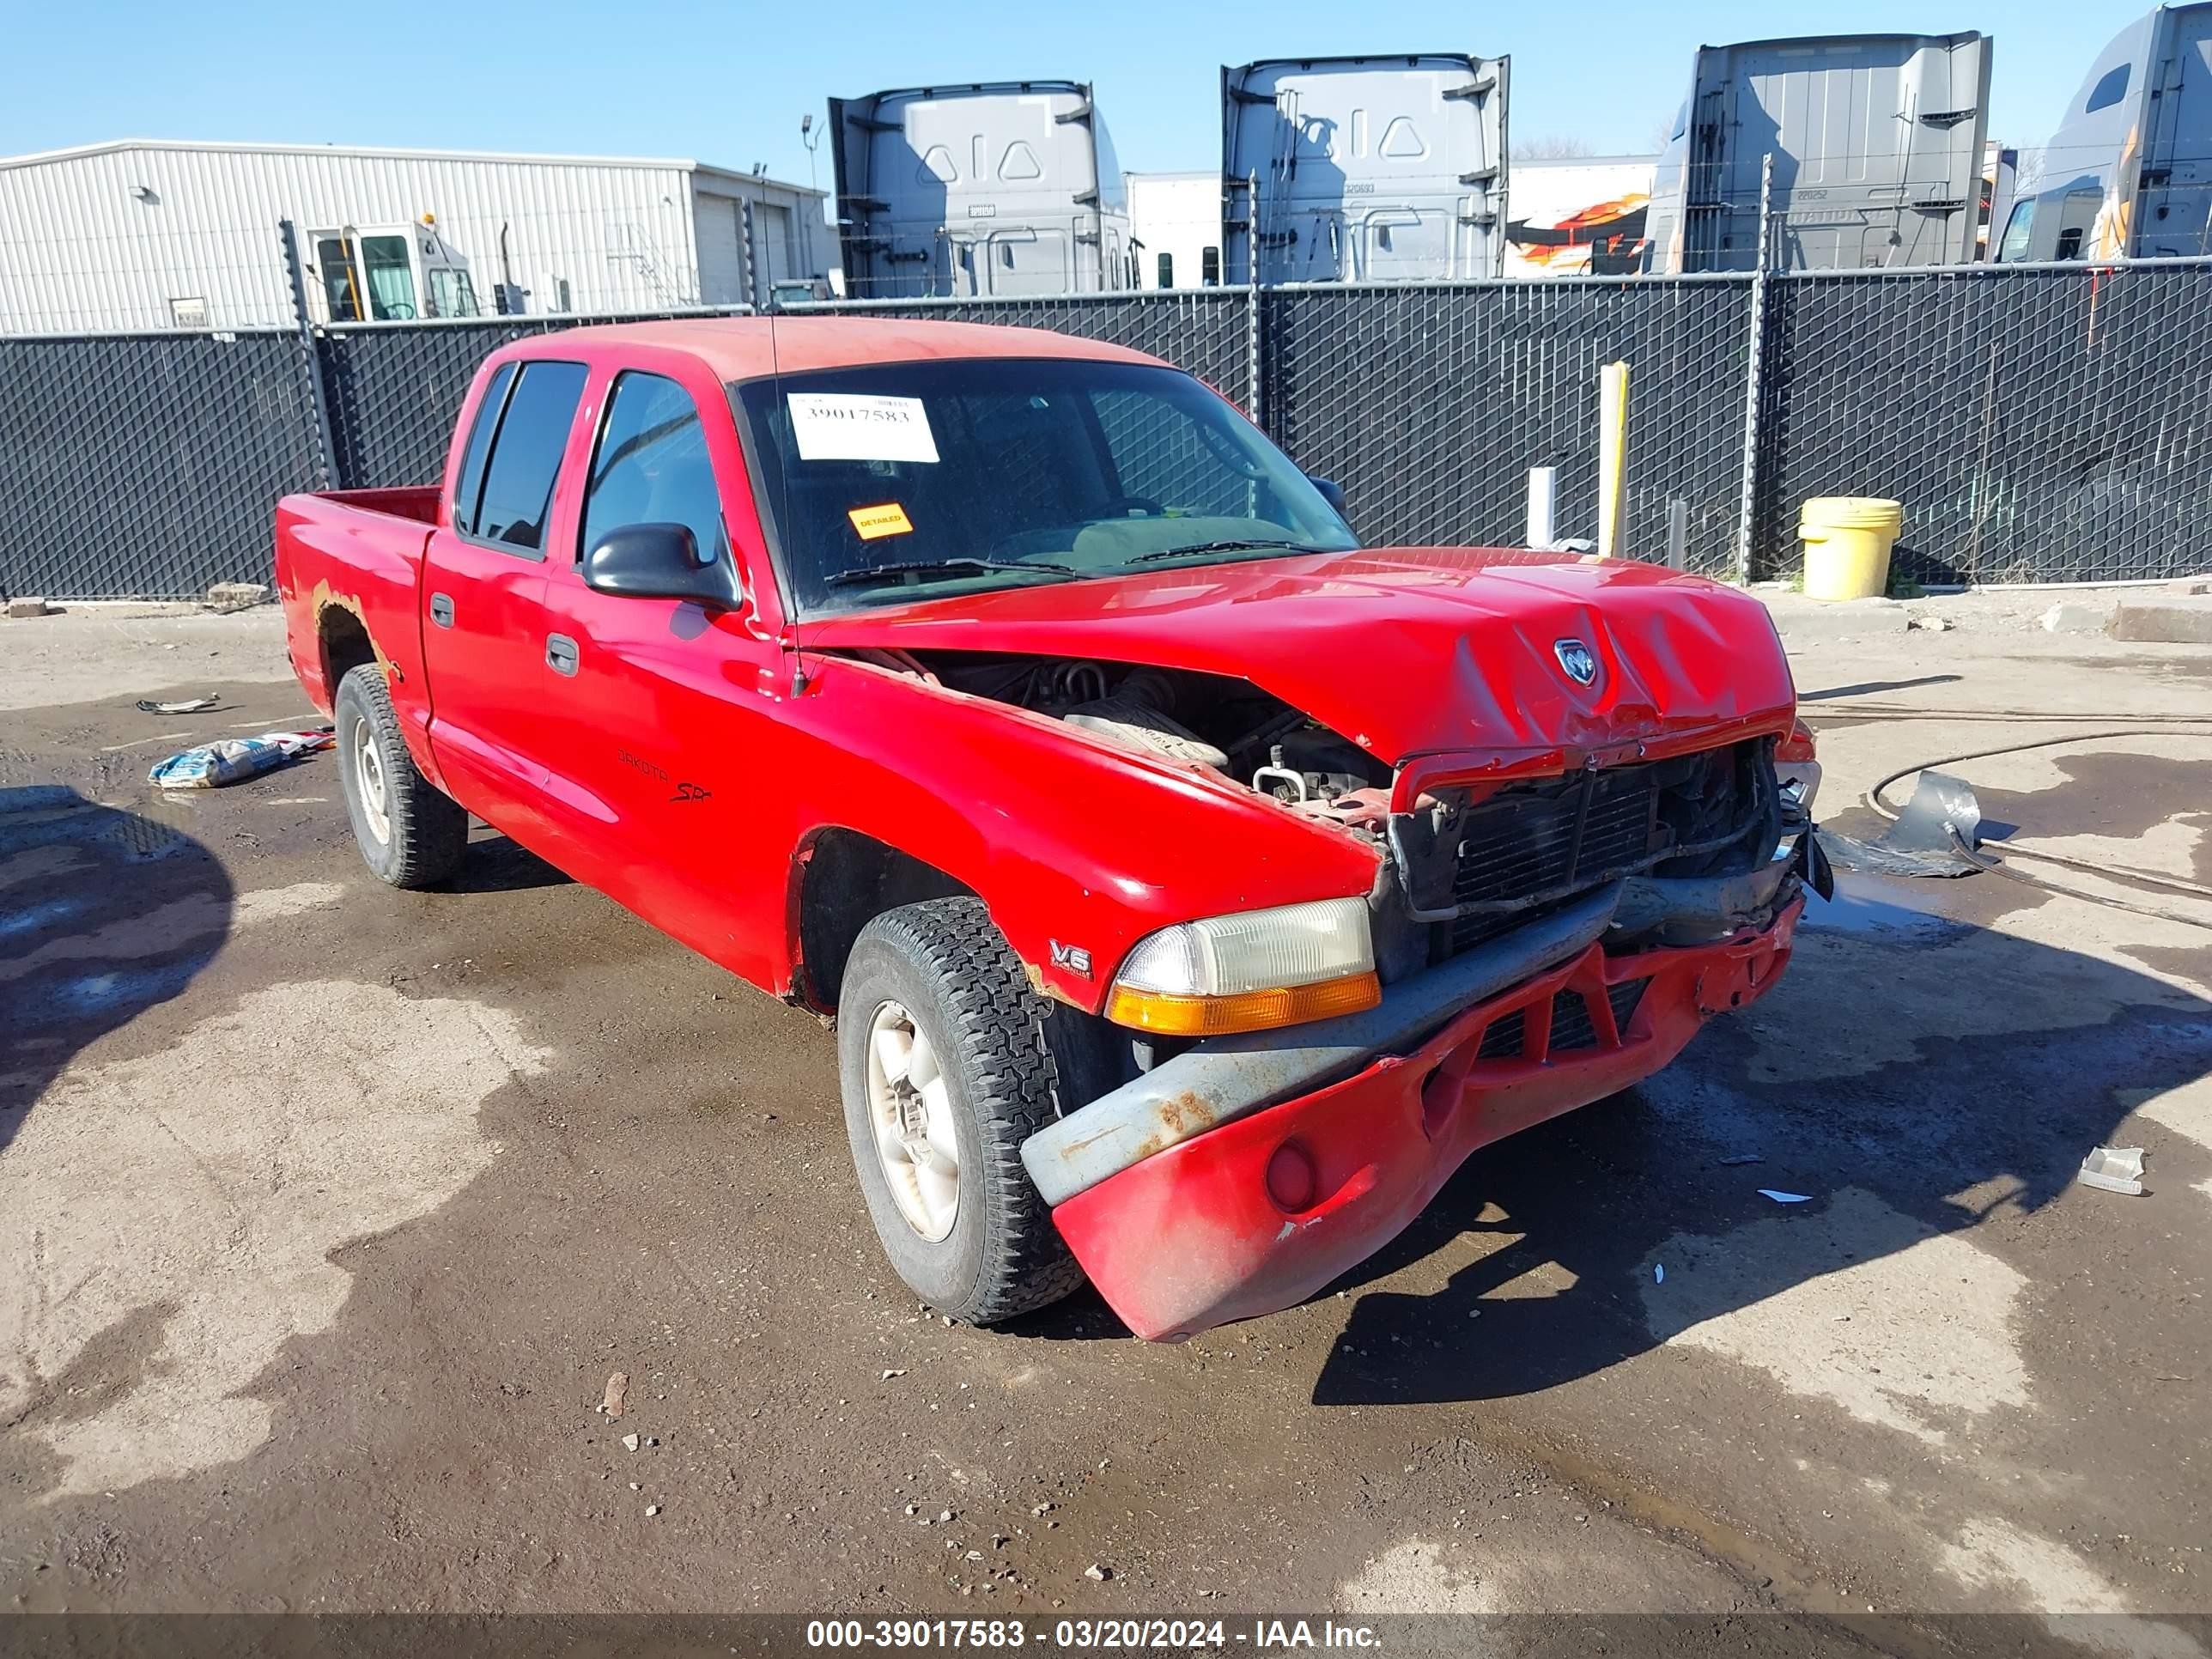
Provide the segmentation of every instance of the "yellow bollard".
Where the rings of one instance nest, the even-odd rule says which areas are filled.
[[[1830,602],[1880,596],[1887,592],[1893,544],[1901,528],[1901,504],[1893,500],[1861,497],[1808,498],[1801,508],[1800,537],[1804,547],[1804,593],[1809,598]]]
[[[1601,368],[1598,470],[1598,527],[1596,556],[1606,559],[1621,556],[1625,509],[1625,468],[1629,384],[1629,364],[1617,361]]]

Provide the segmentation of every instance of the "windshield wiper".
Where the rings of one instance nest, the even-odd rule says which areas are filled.
[[[1138,563],[1186,556],[1231,551],[1291,549],[1306,551],[1322,551],[1327,550],[1290,540],[1234,538],[1205,542],[1153,550],[1134,556],[1127,562]]]
[[[824,586],[838,586],[909,574],[939,574],[1002,571],[1015,572],[1045,572],[1069,575],[1079,574],[1073,566],[1038,561],[1004,561],[963,556],[944,559],[897,562],[830,573],[823,578]]]

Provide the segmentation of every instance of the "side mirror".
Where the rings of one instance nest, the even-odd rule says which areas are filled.
[[[607,533],[586,552],[580,571],[586,586],[593,591],[615,596],[687,600],[710,608],[732,608],[740,596],[732,568],[725,560],[702,562],[694,534],[687,526],[666,522],[648,522],[623,526]]]
[[[1346,500],[1344,490],[1336,481],[1310,474],[1306,474],[1310,482],[1340,517],[1347,517]]]

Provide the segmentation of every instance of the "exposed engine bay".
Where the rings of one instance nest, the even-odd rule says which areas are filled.
[[[1120,663],[942,652],[909,653],[869,652],[857,654],[959,690],[1059,718],[1109,742],[1215,769],[1285,804],[1326,810],[1338,799],[1364,790],[1389,790],[1391,766],[1249,683],[1228,677]]]
[[[1377,842],[1383,866],[1370,906],[1378,970],[1386,983],[1445,960],[1609,882],[1716,880],[1759,872],[1773,860],[1786,824],[1771,738],[1759,738],[1656,761],[1638,761],[1507,783],[1431,790],[1407,813],[1391,812],[1392,765],[1245,680],[1194,672],[1091,660],[948,652],[866,651],[854,655],[936,684],[1054,717],[1110,743],[1217,770],[1294,811],[1325,819]],[[1760,902],[1771,911],[1795,896],[1794,874]]]

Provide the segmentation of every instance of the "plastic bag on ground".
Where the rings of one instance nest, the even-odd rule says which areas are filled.
[[[254,776],[285,763],[301,755],[332,746],[335,734],[327,730],[270,732],[254,737],[221,740],[190,748],[155,763],[149,771],[149,782],[164,789],[215,788]]]

